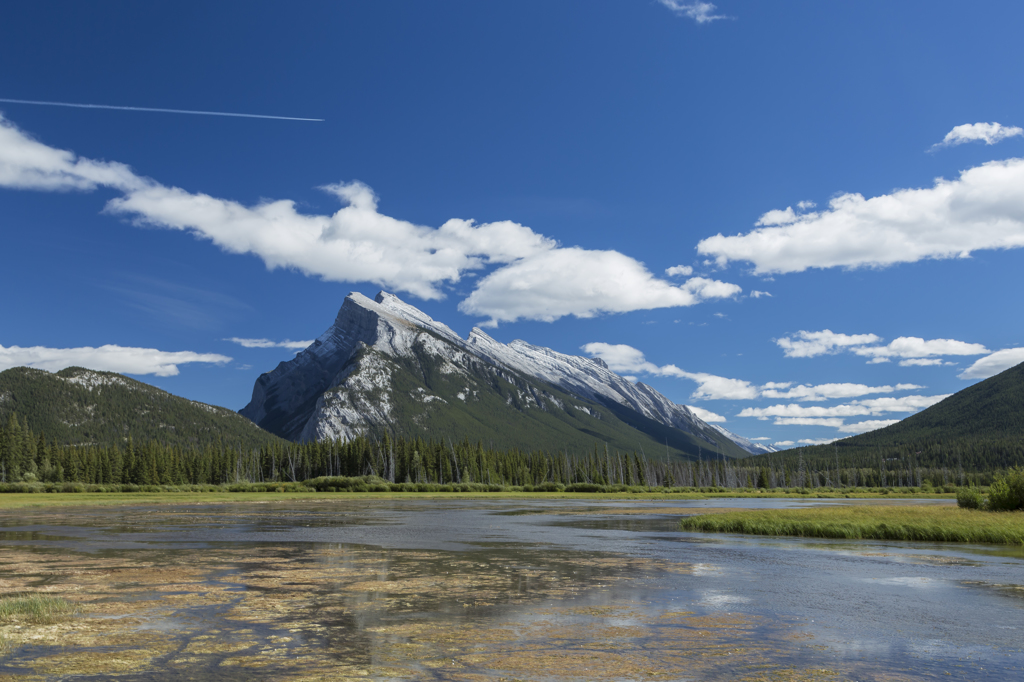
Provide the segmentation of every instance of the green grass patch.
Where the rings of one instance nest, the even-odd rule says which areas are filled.
[[[79,609],[78,605],[63,598],[46,595],[31,595],[22,597],[10,597],[0,599],[0,623],[10,623],[53,624],[78,613]]]
[[[752,510],[683,518],[680,530],[778,536],[815,537],[824,538],[960,542],[1006,544],[1024,544],[1024,512],[989,512],[942,506],[839,506],[784,510]]]

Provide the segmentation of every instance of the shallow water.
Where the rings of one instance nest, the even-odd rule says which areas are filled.
[[[316,679],[535,680],[844,679],[1024,679],[1024,548],[871,541],[784,539],[677,532],[679,516],[704,507],[795,507],[808,501],[773,499],[643,502],[630,501],[375,499],[369,497],[321,502],[24,510],[0,517],[0,593],[47,592],[79,602],[83,615],[52,625],[0,624],[0,679],[104,679],[147,680]]]

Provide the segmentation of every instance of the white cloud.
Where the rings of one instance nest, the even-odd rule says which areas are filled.
[[[835,442],[838,438],[823,438],[819,439],[800,439],[799,443],[807,445],[820,445],[829,444]]]
[[[806,211],[816,207],[816,203],[812,201],[801,201],[796,205],[800,211]]]
[[[777,209],[771,210],[762,215],[755,224],[758,226],[771,226],[791,223],[798,219],[798,215],[790,206],[783,210]]]
[[[611,370],[621,374],[647,374],[680,378],[698,382],[698,387],[690,397],[695,400],[714,399],[749,400],[762,397],[803,401],[822,401],[831,399],[856,397],[878,393],[888,393],[924,388],[914,384],[905,384],[874,386],[850,383],[833,383],[817,385],[794,385],[790,382],[771,382],[758,386],[748,381],[723,377],[711,374],[685,371],[672,364],[661,366],[646,360],[643,352],[629,345],[592,342],[580,348],[591,357],[598,357],[605,361]],[[758,416],[741,412],[740,416]]]
[[[765,441],[772,440],[768,437],[756,437],[754,438],[748,438],[748,440],[755,441]]]
[[[145,185],[147,181],[136,176],[128,166],[119,163],[96,161],[77,157],[73,152],[52,148],[33,139],[21,131],[0,114],[0,187],[56,191],[79,190],[90,190],[102,185],[124,190],[136,189]]]
[[[791,426],[820,426],[838,428],[843,425],[843,418],[826,418],[804,417],[782,417],[776,419],[774,425]]]
[[[693,305],[705,300],[734,297],[743,291],[737,285],[695,276],[678,286],[653,276],[642,263],[619,252],[559,247],[556,241],[512,221],[477,224],[470,220],[453,219],[436,228],[418,225],[379,213],[376,194],[360,181],[321,187],[344,203],[333,215],[300,214],[291,200],[265,201],[254,206],[163,185],[138,176],[122,164],[94,161],[39,143],[0,117],[0,187],[49,190],[90,190],[103,185],[124,193],[106,203],[105,212],[132,218],[136,223],[183,231],[210,241],[229,253],[256,255],[271,269],[290,268],[328,281],[372,283],[427,299],[444,298],[443,285],[459,282],[467,273],[497,266],[459,306],[464,312],[488,316],[491,324],[525,318],[552,321],[568,314],[588,318],[597,314]]]
[[[908,359],[902,360],[898,363],[901,366],[938,366],[955,364],[943,360],[940,358],[912,358]],[[878,360],[887,361],[889,360],[886,358],[876,358],[868,362],[871,364],[877,364]]]
[[[757,274],[799,272],[810,268],[855,267],[884,267],[899,263],[969,256],[972,251],[983,249],[1006,249],[1024,247],[1024,158],[989,162],[962,172],[956,180],[937,179],[931,188],[905,189],[869,199],[849,192],[831,200],[827,211],[797,215],[790,209],[765,213],[751,232],[727,237],[721,234],[702,240],[698,245],[699,254],[713,257],[721,268],[731,261],[751,261]]]
[[[931,406],[950,396],[951,394],[929,396],[905,396],[897,398],[887,397],[874,398],[855,401],[856,404],[866,407],[870,410],[870,414],[878,414],[886,412],[915,412]]]
[[[962,379],[986,379],[1019,364],[1024,361],[1024,348],[1011,348],[994,352],[987,356],[978,360],[957,376]]]
[[[624,372],[635,373],[661,374],[661,368],[655,364],[647,361],[642,351],[625,344],[609,344],[601,342],[593,342],[580,346],[582,350],[592,357],[602,358],[612,371],[620,374]]]
[[[941,142],[933,145],[932,149],[954,146],[969,142],[982,141],[987,145],[993,145],[1007,138],[1024,135],[1024,129],[1012,126],[1005,126],[995,122],[991,123],[983,123],[965,124],[954,127],[944,138]]]
[[[776,424],[780,423],[777,419],[788,418],[839,418],[855,416],[873,416],[890,412],[915,412],[933,405],[950,396],[949,395],[921,396],[885,397],[860,400],[833,406],[809,406],[794,404],[779,404],[764,408],[746,407],[737,415],[741,417],[752,417],[760,419],[776,418]]]
[[[761,395],[766,398],[785,399],[791,399],[801,401],[821,401],[833,399],[843,399],[878,393],[890,393],[896,391],[913,390],[924,387],[911,384],[899,384],[894,387],[889,385],[877,386],[868,386],[863,384],[847,383],[832,383],[817,385],[800,385],[793,387],[788,384],[780,384],[768,383],[762,390]]]
[[[665,270],[666,275],[671,277],[682,276],[689,276],[693,274],[693,269],[691,266],[681,265],[676,265]]]
[[[337,282],[372,282],[386,288],[406,291],[425,299],[442,299],[441,282],[458,282],[464,272],[495,264],[507,263],[555,248],[555,242],[521,225],[507,221],[477,225],[467,220],[450,220],[436,229],[393,218],[377,212],[377,199],[370,188],[358,182],[324,187],[347,204],[331,216],[299,214],[291,200],[279,200],[248,207],[236,202],[157,185],[134,191],[108,202],[107,212],[132,216],[139,222],[187,232],[212,242],[229,253],[258,255],[270,269],[291,267],[306,274]]]
[[[854,404],[845,404],[827,407],[821,406],[806,406],[794,404],[779,404],[763,408],[748,407],[743,409],[737,416],[742,417],[753,417],[763,420],[770,418],[826,418],[869,415],[873,412],[867,407]]]
[[[314,342],[312,340],[304,341],[292,341],[287,339],[283,341],[277,342],[266,339],[250,339],[244,338],[232,337],[224,340],[233,342],[247,348],[272,348],[305,349]]]
[[[875,430],[886,427],[899,422],[901,420],[867,420],[851,424],[845,424],[839,427],[839,431],[845,433],[852,433],[857,434]]]
[[[789,440],[785,440],[781,441],[776,441],[772,446],[779,447],[787,447],[795,445],[795,441]]]
[[[748,295],[752,298],[759,298],[763,296],[768,297],[773,297],[769,292],[754,290]]]
[[[725,417],[709,410],[694,406],[689,405],[685,406],[700,419],[708,423],[723,423],[727,421]]]
[[[792,337],[784,337],[776,340],[777,345],[784,349],[784,356],[789,357],[814,357],[825,354],[837,352],[848,347],[879,343],[882,339],[874,334],[860,334],[850,335],[832,332],[831,330],[826,329],[818,332],[799,331]]]
[[[25,366],[55,372],[68,367],[79,366],[94,370],[141,375],[174,376],[179,374],[178,365],[197,362],[220,364],[230,362],[232,358],[217,354],[204,354],[187,351],[170,352],[147,348],[123,347],[115,345],[105,345],[100,347],[59,348],[35,347],[22,348],[17,346],[7,347],[0,346],[0,370],[21,366]]]
[[[749,382],[705,373],[695,373],[687,372],[673,365],[659,366],[646,360],[642,351],[624,344],[615,345],[598,342],[585,344],[581,349],[593,357],[599,357],[605,361],[611,370],[617,372],[642,373],[688,379],[698,383],[698,387],[690,397],[695,400],[708,399],[752,399],[758,397],[759,389]]]
[[[829,353],[837,353],[844,350],[869,358],[868,365],[889,362],[891,358],[901,358],[900,366],[932,366],[954,364],[943,360],[940,356],[954,356],[977,355],[990,352],[984,345],[951,339],[936,339],[928,340],[918,337],[900,337],[886,345],[877,345],[883,339],[873,334],[847,335],[834,333],[827,329],[819,332],[801,331],[791,337],[776,338],[776,344],[783,348],[785,357],[814,357]]]
[[[567,315],[586,318],[601,314],[660,308],[691,306],[709,299],[731,298],[743,290],[734,284],[698,277],[692,278],[678,286],[654,277],[642,263],[615,251],[600,251],[571,247],[551,249],[502,267],[483,278],[469,297],[459,304],[459,310],[468,314],[490,316],[489,325],[521,319],[552,321]]]
[[[698,24],[708,23],[716,20],[730,18],[724,15],[715,15],[716,6],[713,4],[699,1],[695,2],[685,2],[681,0],[658,0],[661,4],[669,9],[679,16],[683,16],[695,20]]]
[[[864,357],[903,358],[923,358],[953,355],[959,356],[972,355],[978,355],[990,352],[983,344],[971,343],[950,339],[939,339],[927,340],[917,337],[900,337],[884,346],[876,346],[853,348],[853,352]]]

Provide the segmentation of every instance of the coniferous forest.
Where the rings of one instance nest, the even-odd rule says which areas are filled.
[[[711,453],[689,462],[651,453],[610,451],[598,443],[588,452],[554,452],[489,449],[479,443],[397,438],[358,438],[346,442],[330,441],[298,444],[283,441],[247,449],[225,442],[196,447],[126,440],[124,445],[71,445],[50,443],[13,414],[0,432],[0,484],[3,490],[78,490],[87,485],[131,490],[155,486],[230,486],[274,488],[299,484],[320,490],[502,490],[510,487],[545,490],[594,491],[661,488],[746,489],[881,488],[890,489],[989,484],[994,474],[1022,460],[1020,449],[991,458],[959,455],[946,443],[948,456],[925,455],[900,449],[878,451],[878,457],[853,460],[825,456],[796,459],[769,455],[741,460],[729,460]]]

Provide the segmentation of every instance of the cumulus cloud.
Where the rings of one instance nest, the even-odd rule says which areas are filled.
[[[799,443],[807,445],[820,445],[829,444],[839,439],[836,438],[823,438],[819,439],[800,439]]]
[[[205,354],[188,351],[171,352],[148,348],[124,347],[113,345],[105,345],[100,347],[63,348],[0,346],[0,370],[21,366],[25,366],[54,372],[73,366],[83,367],[94,370],[141,375],[174,376],[179,374],[179,365],[197,362],[219,364],[230,362],[232,358],[217,354]]]
[[[983,123],[965,124],[954,127],[944,138],[941,142],[933,145],[932,149],[954,146],[970,142],[982,141],[987,145],[993,145],[1007,138],[1024,135],[1024,129],[1012,126],[1004,126],[998,123]]]
[[[875,430],[886,427],[899,422],[901,420],[867,420],[851,424],[845,424],[839,427],[839,432],[857,434]]]
[[[748,295],[752,298],[769,297],[773,296],[769,292],[754,290]]]
[[[1011,348],[994,352],[987,356],[978,360],[958,375],[959,378],[968,380],[973,379],[986,379],[1019,364],[1024,362],[1024,348]]]
[[[928,340],[918,337],[900,337],[884,346],[875,346],[852,348],[855,354],[872,358],[925,358],[950,355],[959,356],[984,354],[990,352],[983,344],[971,343],[950,339],[938,339]]]
[[[668,376],[690,380],[697,383],[698,387],[690,397],[695,400],[708,399],[752,399],[758,396],[758,387],[744,380],[733,379],[705,373],[685,371],[672,364],[659,366],[646,360],[642,351],[624,344],[608,344],[600,342],[584,344],[581,349],[593,357],[598,357],[605,361],[611,370],[620,373],[644,373],[660,376]]]
[[[251,207],[236,202],[158,185],[149,186],[109,201],[106,212],[134,217],[135,221],[169,229],[181,230],[210,241],[229,253],[258,255],[270,269],[291,268],[335,282],[372,282],[386,288],[406,291],[425,299],[442,299],[441,283],[458,282],[464,272],[493,264],[507,263],[555,248],[555,242],[519,224],[506,221],[476,225],[472,221],[450,220],[435,230],[378,213],[376,197],[370,188],[358,182],[323,187],[347,204],[331,216],[299,214],[291,200],[268,201]]]
[[[789,447],[795,445],[795,441],[789,440],[783,440],[781,441],[777,441],[773,443],[773,446],[778,447]]]
[[[914,384],[905,384],[874,386],[850,383],[832,383],[817,385],[795,385],[791,382],[769,382],[760,386],[744,380],[724,377],[707,373],[685,371],[672,364],[660,366],[647,360],[642,351],[626,344],[609,344],[601,342],[592,342],[580,347],[588,355],[603,359],[610,369],[620,374],[646,374],[680,378],[696,382],[699,386],[690,397],[695,400],[711,399],[750,400],[762,397],[803,401],[822,401],[832,399],[843,399],[872,394],[897,392],[924,388]],[[757,416],[741,413],[740,416]]]
[[[642,263],[615,251],[600,251],[571,247],[550,249],[500,268],[483,278],[472,293],[459,304],[459,310],[468,314],[490,316],[489,325],[521,319],[552,321],[569,314],[586,319],[601,313],[616,313],[634,310],[691,306],[706,300],[737,296],[743,290],[735,284],[698,277],[692,278],[678,286],[654,277]]]
[[[699,24],[709,23],[715,20],[730,18],[724,15],[715,15],[716,6],[710,3],[697,1],[698,2],[684,2],[681,0],[658,0],[661,4],[669,9],[675,14],[692,19]]]
[[[833,399],[845,399],[879,393],[891,393],[895,391],[916,390],[924,387],[913,384],[898,384],[894,387],[889,385],[878,386],[850,383],[830,383],[818,385],[802,385],[793,386],[789,383],[770,383],[763,386],[761,393],[762,397],[778,399],[788,399],[802,401],[823,401]]]
[[[780,417],[775,420],[774,425],[791,426],[819,426],[837,428],[843,426],[843,418],[837,418],[799,417]]]
[[[292,341],[287,339],[283,341],[277,342],[266,339],[253,339],[233,337],[224,340],[238,344],[246,348],[270,348],[305,349],[314,342],[312,340],[302,341]]]
[[[856,267],[883,267],[926,259],[968,257],[974,250],[1018,248],[1024,246],[1024,192],[1024,158],[989,162],[962,172],[956,180],[937,179],[931,188],[904,189],[869,199],[851,192],[831,199],[828,210],[797,215],[792,209],[767,211],[749,233],[730,236],[719,234],[699,242],[698,253],[714,258],[720,268],[732,261],[752,262],[756,274],[801,272],[810,268]]]
[[[271,269],[288,268],[332,282],[368,282],[428,299],[444,298],[444,286],[458,283],[467,273],[494,268],[459,307],[466,313],[490,317],[490,324],[521,319],[552,321],[566,315],[589,317],[599,314],[693,305],[702,301],[737,296],[742,290],[737,285],[696,276],[678,285],[653,276],[642,263],[619,252],[560,247],[556,241],[510,220],[479,224],[471,220],[451,219],[435,229],[381,214],[374,191],[360,181],[322,186],[343,204],[333,215],[301,214],[291,200],[266,201],[251,206],[162,184],[139,176],[122,164],[89,160],[36,141],[0,117],[0,186],[23,189],[56,190],[91,190],[103,185],[124,193],[106,203],[106,213],[128,217],[137,223],[186,232],[211,242],[229,253],[256,255]],[[684,266],[676,266],[675,275],[684,275]]]
[[[833,406],[809,406],[794,404],[779,404],[763,408],[748,407],[743,409],[738,416],[743,417],[752,417],[764,420],[771,418],[823,418],[861,416],[872,416],[890,412],[915,412],[935,404],[950,396],[949,395],[889,397],[866,399]]]
[[[801,331],[791,337],[776,338],[776,344],[783,348],[785,357],[813,357],[847,351],[869,358],[868,365],[889,362],[894,358],[900,358],[899,366],[933,366],[953,364],[942,359],[943,356],[961,356],[978,355],[990,352],[984,345],[951,339],[936,339],[928,340],[918,337],[900,337],[885,345],[879,345],[883,339],[873,334],[848,335],[835,333],[827,329],[819,332]]]
[[[108,186],[123,190],[137,189],[145,185],[146,181],[136,176],[128,166],[119,163],[98,161],[77,157],[73,152],[52,148],[33,139],[0,115],[0,186],[15,189],[26,189],[56,191],[91,190],[99,186]]]
[[[943,360],[940,358],[911,358],[909,359],[901,360],[899,363],[900,366],[933,366],[948,365],[955,364]],[[883,358],[876,358],[868,362],[869,364],[873,364],[881,360],[886,360]]]
[[[708,423],[723,423],[727,421],[725,417],[709,410],[694,406],[687,405],[686,407],[700,419]]]
[[[882,341],[881,337],[874,334],[860,334],[850,335],[839,333],[827,329],[816,332],[800,331],[791,337],[784,337],[776,340],[776,344],[783,348],[785,357],[814,357],[834,353],[846,348],[876,343]]]
[[[681,265],[676,265],[665,270],[666,274],[671,277],[682,276],[689,276],[693,274],[693,269],[691,266]]]

